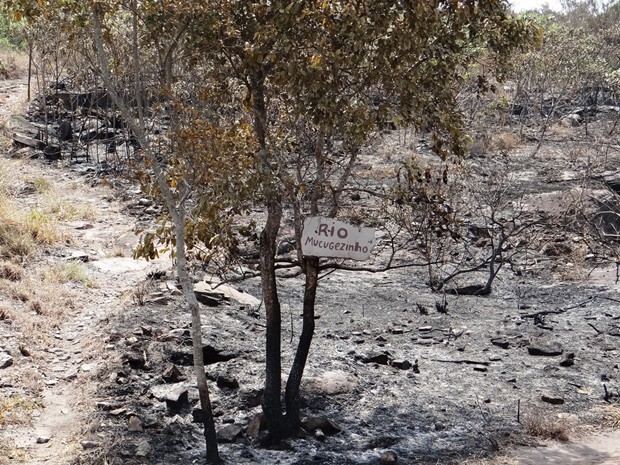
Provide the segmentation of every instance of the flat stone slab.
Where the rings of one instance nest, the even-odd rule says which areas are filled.
[[[303,391],[310,394],[321,395],[335,395],[350,392],[357,386],[357,380],[351,374],[338,370],[324,372],[319,376],[308,378],[304,384]]]
[[[0,369],[2,369],[10,367],[13,363],[13,357],[8,354],[4,353],[0,353]]]
[[[562,355],[563,349],[561,345],[557,342],[553,341],[549,341],[545,339],[539,338],[532,338],[528,347],[528,354],[535,356],[555,356]]]
[[[153,386],[150,389],[150,393],[157,399],[161,401],[167,401],[178,402],[181,397],[188,392],[189,386],[183,383],[184,384],[178,384],[170,385],[166,384]]]
[[[248,293],[242,292],[227,284],[212,284],[202,281],[195,284],[194,287],[195,292],[209,294],[220,294],[225,299],[233,300],[243,305],[257,306],[261,304],[261,300]]]
[[[98,270],[105,273],[116,274],[122,274],[128,272],[132,272],[144,270],[149,266],[149,263],[144,260],[136,260],[132,258],[122,257],[114,257],[97,260],[91,262],[91,265]]]

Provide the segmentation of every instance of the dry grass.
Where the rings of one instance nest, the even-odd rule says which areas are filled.
[[[30,422],[31,415],[33,410],[42,408],[41,402],[29,396],[13,394],[7,397],[0,398],[0,426],[22,424],[26,424]]]
[[[16,463],[25,463],[26,458],[26,454],[24,450],[13,447],[10,444],[2,442],[4,443],[0,443],[0,465],[10,465]]]
[[[50,284],[65,284],[71,282],[80,283],[86,287],[93,287],[94,283],[87,273],[86,270],[81,262],[73,261],[50,266],[43,270],[42,275],[43,281]]]
[[[28,231],[33,237],[37,244],[42,245],[51,245],[63,239],[63,235],[59,230],[56,218],[44,212],[37,210],[32,210],[27,214],[25,223]]]
[[[52,190],[52,186],[50,182],[46,179],[41,177],[34,177],[36,178],[29,179],[25,179],[26,182],[30,182],[35,188],[38,193],[43,193]]]
[[[28,66],[28,57],[26,53],[17,51],[2,49],[0,52],[0,78],[7,79],[17,79],[24,76],[27,72]]]
[[[541,413],[528,416],[524,421],[525,432],[531,436],[541,439],[548,440],[555,440],[565,442],[569,440],[568,427],[565,422],[557,418],[550,418],[541,412]]]
[[[11,321],[13,325],[20,334],[20,340],[33,344],[47,341],[50,332],[61,324],[74,309],[73,294],[58,282],[46,282],[42,272],[33,274],[25,274],[20,281],[0,280],[0,297],[7,303],[0,307],[0,320]],[[83,279],[90,284],[90,278],[81,276],[78,271],[65,271],[62,279],[65,283],[70,281],[70,276],[76,279]]]
[[[603,416],[603,423],[605,427],[616,429],[620,428],[620,405],[610,405],[604,409]]]
[[[6,320],[9,321],[13,320],[14,317],[12,312],[11,311],[11,310],[4,306],[0,306],[0,321]]]
[[[33,254],[39,245],[50,245],[60,241],[63,237],[58,228],[56,220],[52,217],[38,210],[33,210],[25,214],[8,196],[0,196],[0,257],[23,259]]]
[[[64,200],[57,195],[53,190],[49,190],[44,193],[42,201],[44,212],[59,221],[87,220],[91,221],[97,218],[95,210],[91,204],[78,204]]]
[[[512,150],[518,148],[520,145],[520,140],[518,135],[514,133],[510,132],[500,132],[492,137],[491,146],[498,150]]]
[[[9,262],[4,261],[0,263],[0,279],[3,279],[11,281],[18,281],[22,280],[23,276],[23,269],[22,267]]]
[[[569,140],[575,134],[576,130],[574,127],[563,124],[560,122],[550,126],[548,130],[548,134],[564,139]]]

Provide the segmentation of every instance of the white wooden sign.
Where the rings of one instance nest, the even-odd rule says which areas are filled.
[[[308,217],[304,222],[301,245],[303,255],[308,256],[343,258],[348,258],[356,260],[367,260],[375,244],[375,230],[371,228],[359,227],[329,218],[319,217]]]

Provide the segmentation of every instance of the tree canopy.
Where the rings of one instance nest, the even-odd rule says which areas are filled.
[[[360,152],[386,122],[428,133],[433,151],[442,158],[465,155],[469,142],[464,117],[457,98],[470,66],[484,59],[488,71],[477,80],[482,91],[489,76],[505,77],[512,53],[538,40],[540,32],[531,18],[513,16],[504,0],[351,0],[233,0],[227,1],[153,0],[133,1],[111,0],[8,0],[5,4],[15,15],[48,20],[62,16],[65,20],[63,30],[87,66],[73,68],[98,75],[148,155],[148,165],[141,170],[157,179],[153,191],[163,193],[176,233],[164,223],[158,234],[163,241],[180,242],[180,228],[188,246],[234,245],[233,219],[243,215],[252,206],[260,206],[265,212],[260,238],[260,270],[267,318],[266,369],[264,407],[270,432],[275,440],[294,433],[299,426],[299,387],[314,331],[314,306],[318,284],[319,258],[302,256],[300,243],[303,220],[307,215],[339,216],[341,196],[351,182]],[[293,225],[298,259],[295,263],[305,275],[304,326],[286,390],[286,418],[281,405],[280,307],[275,276],[277,243],[281,224]],[[154,252],[148,239],[143,245],[143,256]]]

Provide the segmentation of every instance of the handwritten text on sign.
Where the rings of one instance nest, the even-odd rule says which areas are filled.
[[[303,255],[308,256],[346,258],[357,260],[367,260],[375,243],[375,232],[373,228],[365,228],[349,224],[329,218],[319,217],[308,217],[304,222],[301,245]]]

